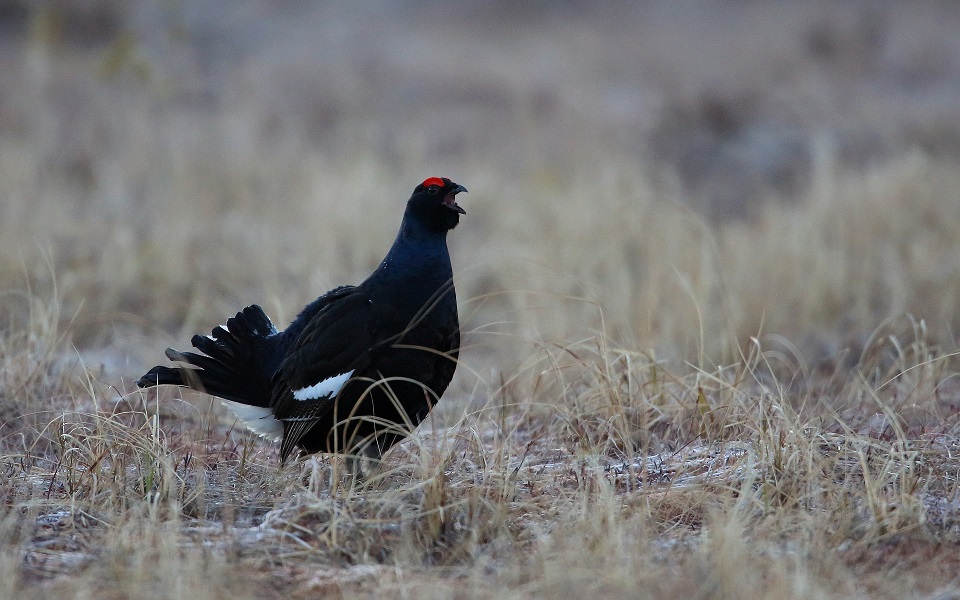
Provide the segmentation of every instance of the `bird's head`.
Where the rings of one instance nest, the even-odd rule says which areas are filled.
[[[468,192],[466,188],[446,178],[434,177],[429,177],[416,187],[408,202],[407,207],[408,212],[414,215],[431,229],[442,231],[453,229],[459,222],[459,215],[466,213],[456,202],[456,194],[463,192]]]

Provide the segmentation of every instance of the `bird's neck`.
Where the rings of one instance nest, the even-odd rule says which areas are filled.
[[[446,302],[455,302],[452,287],[452,269],[446,243],[446,232],[428,228],[417,220],[405,215],[401,228],[393,245],[377,269],[366,282],[380,288],[383,299],[402,312],[408,310],[417,311],[443,289],[448,290],[442,294]]]
[[[417,220],[405,216],[396,239],[375,273],[374,276],[391,278],[408,276],[422,278],[425,273],[434,272],[445,279],[449,279],[452,274],[446,243],[446,232],[428,228]]]

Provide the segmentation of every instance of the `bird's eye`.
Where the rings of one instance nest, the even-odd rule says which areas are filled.
[[[435,194],[439,188],[439,187],[435,185],[432,185],[427,188],[427,192],[431,194]]]

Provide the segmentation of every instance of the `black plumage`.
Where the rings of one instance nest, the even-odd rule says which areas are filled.
[[[136,382],[141,387],[169,384],[193,388],[224,399],[252,430],[280,441],[283,461],[298,447],[309,453],[328,452],[377,458],[420,423],[447,388],[455,371],[460,341],[457,307],[446,237],[465,211],[454,201],[457,194],[467,190],[446,178],[431,177],[416,187],[408,202],[397,238],[379,267],[361,285],[337,287],[306,306],[286,330],[278,331],[258,305],[249,306],[206,336],[194,336],[191,343],[200,353],[166,350],[166,356],[181,366],[156,366]]]

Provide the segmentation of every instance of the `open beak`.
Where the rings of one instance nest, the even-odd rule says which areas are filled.
[[[466,193],[468,190],[463,186],[458,184],[454,189],[445,196],[443,201],[446,206],[452,210],[461,214],[466,214],[466,211],[456,203],[455,198],[456,194],[461,193]]]

